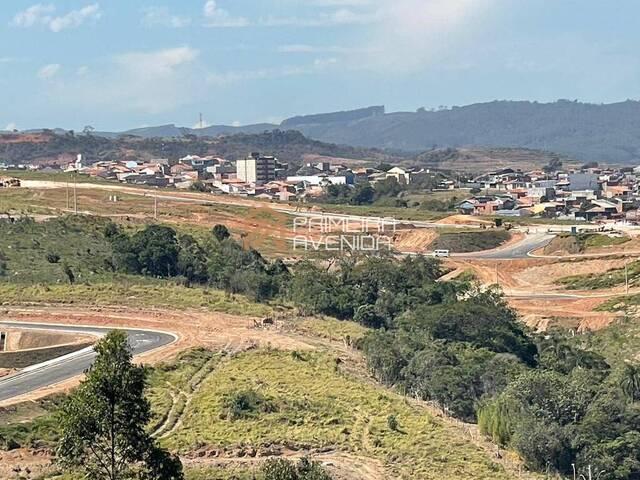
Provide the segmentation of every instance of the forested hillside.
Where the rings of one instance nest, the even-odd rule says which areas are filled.
[[[604,105],[581,103],[576,101],[560,100],[553,103],[542,103],[523,101],[496,101],[433,111],[421,109],[415,112],[402,112],[382,114],[374,109],[368,117],[345,121],[346,117],[330,122],[323,121],[322,116],[313,116],[306,122],[296,121],[295,128],[312,137],[323,141],[371,147],[397,149],[416,152],[441,147],[517,147],[547,150],[574,156],[582,161],[632,163],[640,161],[640,138],[637,133],[640,126],[640,102],[630,100],[619,103]]]
[[[82,153],[86,161],[165,158],[175,160],[187,155],[214,155],[233,160],[244,157],[250,152],[257,151],[277,155],[281,161],[299,163],[305,154],[362,160],[381,161],[393,161],[404,157],[386,153],[380,150],[327,144],[307,138],[299,132],[274,130],[257,134],[240,134],[215,137],[197,137],[193,135],[168,138],[148,138],[129,135],[122,135],[116,138],[107,138],[92,134],[75,134],[71,132],[60,134],[49,131],[27,134],[0,134],[0,163],[19,164],[63,165],[73,160],[78,153]]]
[[[132,130],[120,134],[111,132],[95,132],[95,136],[114,138],[124,135],[133,135],[144,138],[187,138],[228,136],[218,146],[222,151],[247,150],[237,145],[238,139],[255,141],[257,145],[270,145],[266,131],[297,130],[310,138],[327,144],[304,145],[308,153],[318,153],[318,149],[328,156],[359,158],[371,156],[371,152],[335,146],[340,145],[416,153],[434,150],[438,153],[449,148],[490,150],[514,148],[531,151],[551,152],[575,158],[580,162],[597,161],[601,163],[640,163],[640,102],[631,100],[614,104],[598,105],[565,100],[552,103],[542,103],[523,101],[500,101],[434,110],[419,109],[415,112],[402,112],[386,113],[383,106],[365,108],[351,111],[294,117],[283,121],[280,125],[258,124],[238,127],[219,125],[198,129],[184,128],[169,125]],[[257,135],[257,137],[235,137],[242,134]],[[288,151],[279,155],[287,158]]]

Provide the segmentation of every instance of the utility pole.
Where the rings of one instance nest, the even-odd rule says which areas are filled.
[[[74,173],[73,180],[73,186],[74,206],[74,213],[77,214],[78,214],[77,192],[76,181],[76,176]]]
[[[70,208],[70,204],[69,191],[69,182],[67,177],[66,184],[66,206],[67,212]]]
[[[625,264],[625,292],[627,296],[629,293],[629,285],[628,266],[628,261],[626,261]]]
[[[199,128],[202,129],[203,127],[203,117],[201,112],[199,115]]]
[[[158,216],[158,200],[157,191],[154,196],[154,219],[157,220]]]

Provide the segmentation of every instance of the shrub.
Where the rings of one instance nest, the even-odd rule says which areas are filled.
[[[331,476],[326,472],[318,462],[311,461],[304,456],[297,465],[286,459],[270,459],[264,464],[261,470],[263,480],[331,480]]]
[[[387,417],[387,424],[390,430],[393,431],[397,431],[399,426],[398,424],[397,417],[392,414]]]
[[[54,264],[58,263],[60,260],[60,256],[56,253],[52,252],[48,252],[46,255],[46,259],[49,263]]]
[[[254,390],[250,389],[235,392],[223,402],[223,408],[228,419],[233,420],[252,416],[258,413],[268,413],[276,411],[276,406],[262,395]]]

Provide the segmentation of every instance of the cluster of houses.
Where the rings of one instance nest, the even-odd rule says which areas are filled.
[[[457,205],[458,212],[467,215],[530,216],[574,220],[623,219],[640,222],[640,167],[618,169],[597,167],[550,173],[542,171],[525,172],[508,168],[484,174],[467,183],[454,181],[423,168],[406,168],[398,166],[385,170],[368,167],[355,168],[323,161],[308,163],[294,170],[274,156],[252,153],[245,158],[233,161],[213,156],[188,155],[178,160],[156,159],[145,161],[100,161],[87,166],[80,155],[66,170],[109,180],[116,180],[127,184],[202,190],[216,193],[248,196],[283,201],[291,201],[320,196],[332,185],[352,185],[363,182],[374,184],[392,178],[401,184],[409,185],[429,177],[434,181],[430,185],[442,190],[465,189],[475,194]],[[0,187],[19,186],[19,180],[0,177]]]
[[[417,181],[432,173],[425,169],[394,167],[386,171],[369,167],[355,168],[323,161],[307,163],[301,167],[292,171],[287,163],[280,162],[276,157],[255,152],[242,159],[231,161],[213,156],[202,157],[194,155],[188,155],[173,163],[166,159],[155,159],[147,161],[101,161],[85,167],[81,154],[65,170],[108,180],[115,180],[132,185],[145,185],[159,187],[174,187],[180,189],[195,189],[217,193],[248,196],[283,201],[303,200],[307,197],[321,196],[329,185],[354,185],[358,182],[366,181],[374,183],[393,177],[400,183],[409,184]],[[446,189],[450,186],[442,184]]]
[[[640,168],[608,169],[596,167],[573,171],[558,172],[550,174],[542,171],[523,172],[511,169],[506,169],[482,175],[466,186],[471,187],[480,193],[465,200],[457,206],[459,213],[471,215],[531,216],[572,220],[625,219],[635,221],[640,200]]]

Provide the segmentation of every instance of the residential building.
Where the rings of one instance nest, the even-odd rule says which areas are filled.
[[[236,161],[236,174],[239,179],[245,182],[261,185],[268,182],[276,179],[276,165],[277,161],[274,156],[265,156],[253,151],[247,158]]]
[[[505,195],[500,195],[498,196],[474,196],[460,203],[457,208],[460,213],[470,215],[491,215],[500,210],[511,210],[516,206],[516,202],[512,197]]]

